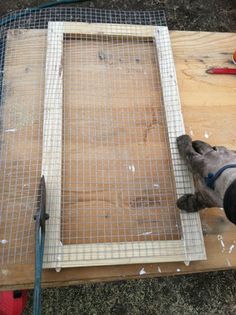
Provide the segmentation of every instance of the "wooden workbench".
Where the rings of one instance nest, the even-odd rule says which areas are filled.
[[[214,145],[223,145],[236,149],[235,127],[236,117],[236,76],[221,76],[207,75],[204,71],[210,66],[232,66],[231,55],[235,47],[236,34],[220,33],[176,32],[171,32],[172,44],[176,67],[186,131],[195,139],[201,139],[209,142]],[[74,284],[91,281],[108,281],[122,279],[159,276],[236,268],[236,227],[227,221],[222,210],[218,209],[203,210],[201,216],[205,238],[205,243],[208,260],[204,261],[193,262],[188,266],[183,263],[174,263],[130,265],[63,269],[59,274],[52,270],[44,270],[42,282],[43,286],[57,286]],[[0,289],[25,288],[33,288],[34,276],[34,266],[29,264],[0,267]]]

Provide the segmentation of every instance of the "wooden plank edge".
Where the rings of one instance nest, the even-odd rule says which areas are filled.
[[[146,270],[146,274],[141,275],[137,272],[132,274],[122,273],[122,269],[119,274],[111,275],[108,273],[104,276],[100,276],[98,271],[95,277],[91,278],[82,278],[77,272],[77,279],[73,280],[69,279],[65,276],[59,280],[56,277],[56,271],[51,271],[55,273],[55,278],[48,280],[47,274],[47,270],[43,272],[45,279],[43,279],[41,285],[43,288],[56,287],[61,287],[92,283],[96,283],[107,282],[128,280],[144,278],[157,278],[165,276],[174,276],[203,273],[208,272],[236,270],[236,268],[228,267],[213,267],[215,268],[210,267],[202,269],[197,270],[187,269],[181,269],[180,272],[177,268],[173,271],[162,271],[161,273],[156,271],[152,272],[147,271],[149,264],[141,264],[135,269],[139,270],[143,268]],[[0,291],[10,290],[25,289],[34,289],[34,280],[30,281],[26,281],[21,283],[8,284],[2,283],[0,285]],[[28,272],[33,272],[30,268]],[[87,268],[83,267],[79,269]],[[70,268],[74,270],[76,268]],[[120,267],[125,267],[124,265]],[[65,269],[66,271],[70,269]],[[158,266],[155,267],[158,268]],[[16,277],[13,278],[16,279]]]

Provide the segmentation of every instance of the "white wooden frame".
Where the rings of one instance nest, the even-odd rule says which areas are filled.
[[[63,101],[62,97],[63,85],[63,67],[62,63],[63,53],[63,42],[64,34],[96,35],[123,36],[141,37],[153,40],[156,44],[159,65],[170,147],[176,184],[177,197],[190,192],[184,189],[181,179],[185,178],[193,189],[192,180],[185,166],[180,161],[176,144],[176,137],[184,133],[184,128],[174,63],[168,29],[167,27],[159,26],[128,25],[114,24],[93,24],[72,22],[49,22],[48,27],[47,50],[46,61],[45,84],[43,139],[42,173],[45,177],[47,190],[47,207],[50,217],[47,223],[44,262],[44,268],[54,268],[58,269],[66,267],[122,264],[201,260],[206,259],[205,249],[200,220],[198,213],[181,213],[183,236],[181,240],[110,243],[63,245],[61,241],[61,183],[62,141],[62,115]]]

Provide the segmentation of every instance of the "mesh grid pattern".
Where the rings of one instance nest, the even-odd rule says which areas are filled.
[[[108,39],[103,37],[98,41],[76,38],[76,40],[66,39],[64,46],[64,86],[69,82],[73,82],[68,89],[64,88],[64,122],[63,185],[65,192],[62,206],[65,210],[63,217],[65,221],[62,228],[65,234],[63,243],[86,242],[94,243],[113,240],[119,242],[124,241],[169,239],[180,238],[178,211],[174,208],[176,197],[170,159],[168,155],[168,138],[165,125],[160,83],[158,72],[155,49],[155,44],[142,40]],[[76,210],[82,207],[82,215]],[[72,169],[77,172],[72,174]]]
[[[68,245],[68,249],[65,253],[65,260],[93,259],[95,252],[97,260],[103,252],[110,257],[118,257],[120,252],[128,247],[143,256],[152,256],[158,246],[160,253],[165,254],[165,245],[174,250],[179,249],[175,242],[183,239],[183,229],[186,224],[181,225],[180,214],[175,205],[177,197],[171,159],[164,107],[155,42],[142,36],[107,36],[73,35],[68,34],[63,38],[62,135],[62,144],[53,148],[55,154],[61,154],[61,187],[60,191],[61,209],[61,217],[52,212],[49,222],[51,233],[60,234],[61,242],[56,246],[50,239],[46,241],[45,260],[56,261],[61,253],[60,244]],[[120,12],[78,8],[59,8],[36,11],[22,11],[6,17],[0,30],[1,38],[0,62],[2,70],[1,91],[1,155],[0,166],[2,177],[0,184],[1,207],[0,254],[1,264],[33,261],[34,253],[34,226],[33,215],[36,211],[38,186],[42,170],[43,138],[44,129],[45,77],[48,21],[127,24],[126,33],[129,35],[130,25],[136,25],[135,33],[140,34],[139,25],[166,25],[164,12]],[[191,185],[181,172],[175,180],[182,183],[183,192],[191,191]],[[54,111],[52,118],[51,125],[56,133],[58,112]],[[123,243],[109,255],[107,251],[110,243]],[[198,236],[192,252],[202,254]],[[202,232],[196,229],[197,218],[190,218],[195,235]],[[54,175],[58,164],[50,160],[49,168]],[[86,249],[73,247],[75,244],[88,245]],[[107,247],[97,247],[93,245],[105,243]],[[153,241],[174,241],[160,244]],[[174,158],[182,166],[177,154]],[[188,221],[187,217],[182,217],[182,222]],[[189,233],[189,238],[194,242],[194,237]],[[112,30],[112,26],[107,24],[107,29]],[[56,183],[56,177],[51,179]]]

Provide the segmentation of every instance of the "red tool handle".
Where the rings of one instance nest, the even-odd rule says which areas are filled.
[[[18,291],[6,291],[0,292],[0,315],[20,315],[22,314],[27,302],[28,298],[28,291],[26,290],[22,290]]]
[[[210,74],[236,74],[236,67],[235,69],[233,68],[211,68],[206,71],[206,72]]]

